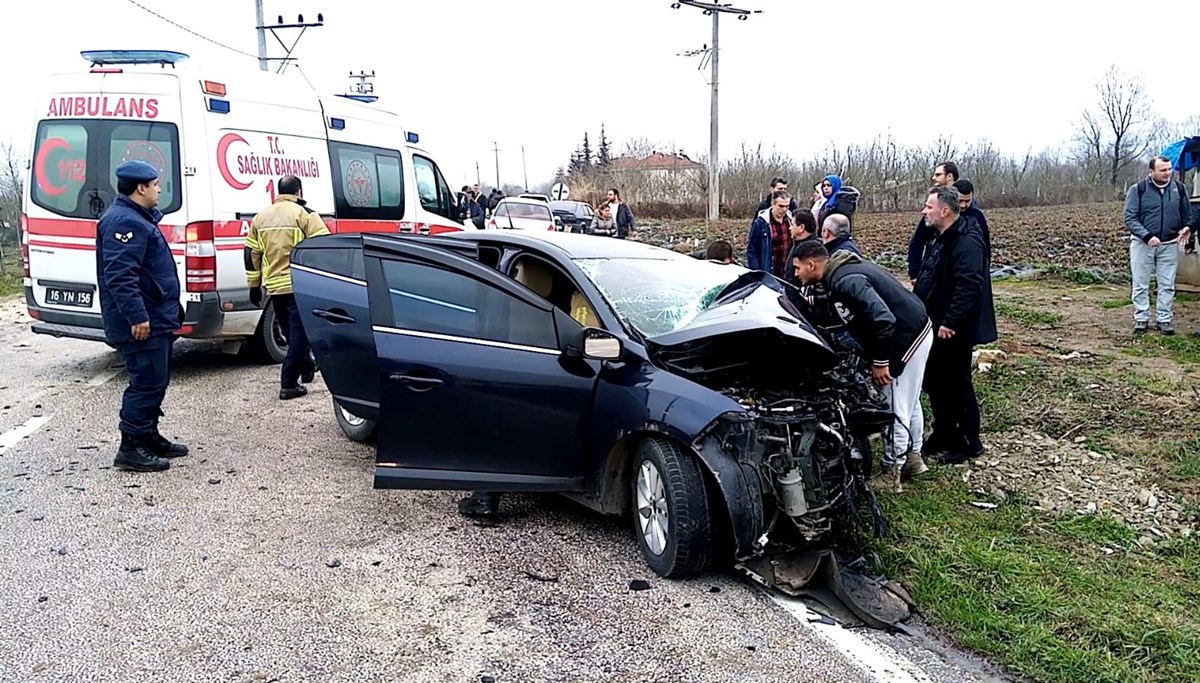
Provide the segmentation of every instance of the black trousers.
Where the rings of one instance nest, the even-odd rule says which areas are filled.
[[[129,376],[129,383],[123,395],[119,426],[121,432],[134,437],[145,437],[157,433],[159,419],[162,415],[161,406],[170,383],[173,347],[177,337],[173,334],[158,334],[144,341],[118,344],[117,348],[123,359]]]
[[[972,346],[953,340],[935,338],[930,353],[923,384],[924,389],[928,395],[933,418],[934,447],[955,451],[965,449],[972,453],[977,452],[980,446],[981,419],[978,402],[973,386],[971,370]]]
[[[294,294],[272,295],[271,301],[277,319],[287,338],[288,347],[286,356],[281,369],[281,387],[287,389],[296,388],[303,373],[315,371],[315,364],[311,354],[311,350],[296,303]]]

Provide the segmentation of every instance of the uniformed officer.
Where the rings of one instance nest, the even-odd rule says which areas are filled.
[[[180,284],[169,244],[157,226],[163,215],[157,208],[161,192],[157,169],[143,161],[127,161],[115,169],[119,195],[99,220],[96,239],[99,294],[106,339],[122,355],[129,377],[120,412],[121,441],[113,466],[132,471],[160,471],[169,468],[169,458],[187,455],[188,447],[168,441],[158,431],[162,403],[169,384],[173,345],[181,325]]]

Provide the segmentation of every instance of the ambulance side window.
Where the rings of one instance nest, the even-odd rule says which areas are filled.
[[[333,167],[336,213],[338,218],[355,220],[399,220],[403,219],[405,198],[403,179],[402,158],[399,151],[360,145],[331,142],[330,148]]]
[[[419,197],[423,208],[427,211],[446,218],[458,221],[455,217],[455,197],[434,161],[414,153],[413,159]]]

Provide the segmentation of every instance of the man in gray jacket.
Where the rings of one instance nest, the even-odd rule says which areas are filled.
[[[1180,240],[1187,242],[1197,225],[1200,215],[1193,215],[1186,189],[1179,182],[1171,180],[1172,164],[1166,157],[1156,156],[1150,161],[1148,177],[1131,186],[1127,192],[1124,215],[1125,223],[1130,232],[1130,259],[1132,279],[1132,302],[1134,306],[1134,334],[1147,332],[1150,315],[1149,282],[1152,272],[1157,280],[1157,328],[1165,335],[1173,335],[1173,307]]]

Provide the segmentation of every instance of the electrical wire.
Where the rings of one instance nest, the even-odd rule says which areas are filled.
[[[177,28],[203,40],[241,55],[253,58],[258,59],[258,55],[252,54],[220,42],[203,35],[172,20],[146,7],[135,0],[125,0],[129,3],[156,17]]]

